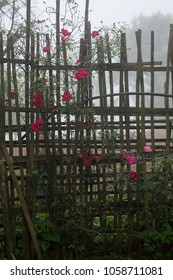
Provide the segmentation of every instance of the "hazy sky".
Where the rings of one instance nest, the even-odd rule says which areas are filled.
[[[124,21],[129,24],[133,18],[141,13],[145,15],[151,15],[159,11],[165,14],[170,13],[173,15],[173,0],[117,0],[90,0],[90,10],[93,10],[90,14],[90,19],[93,26],[99,26],[101,19],[105,25],[110,25],[114,22]],[[41,3],[44,1],[50,6],[54,6],[56,1],[56,0],[32,0],[32,4],[36,7],[37,11],[42,11],[40,10],[45,6]],[[75,0],[79,5],[81,12],[81,16],[85,15],[84,14],[85,4],[85,0]],[[65,1],[62,0],[62,6]]]
[[[173,0],[143,0],[145,1],[139,0],[90,0],[90,8],[93,11],[90,16],[92,22],[96,21],[97,24],[102,19],[104,23],[109,25],[110,24],[114,22],[123,21],[130,23],[134,16],[138,15],[142,13],[146,15],[150,15],[156,12],[160,11],[165,14],[173,12]],[[86,2],[85,1],[85,0],[79,0],[76,2],[82,3]]]

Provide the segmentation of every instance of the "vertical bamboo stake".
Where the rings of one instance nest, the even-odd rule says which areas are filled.
[[[11,224],[9,224],[9,220],[11,220],[9,204],[9,195],[7,187],[7,176],[6,167],[3,158],[2,152],[0,150],[0,198],[2,210],[2,214],[4,233],[5,241],[6,253],[7,257],[11,258],[11,254],[13,250],[13,244],[11,236]],[[4,70],[4,63],[2,62],[3,56],[3,37],[1,32],[0,35],[0,85],[0,138],[5,139],[5,113],[4,106],[3,106],[5,102],[5,91]]]
[[[136,99],[136,107],[140,108],[141,112],[141,121],[138,114],[137,119],[137,125],[138,123],[137,134],[138,136],[137,141],[140,141],[137,144],[139,152],[142,152],[146,141],[145,138],[145,101],[144,86],[144,82],[142,66],[142,58],[141,37],[141,30],[138,30],[138,32],[136,32],[137,52],[137,75],[136,86],[137,92],[142,92],[141,99],[141,109],[140,106],[139,97],[137,94]],[[148,196],[148,191],[144,191],[144,206],[145,224],[145,228],[148,229],[149,222],[148,217],[148,209],[149,205]],[[146,178],[146,160],[143,160],[143,162],[139,164],[138,163],[137,169],[138,173],[142,173],[143,177],[143,182],[142,182],[145,186]]]
[[[170,25],[170,30],[168,46],[167,62],[166,73],[165,91],[165,104],[165,108],[168,109],[169,107],[169,98],[167,97],[166,96],[169,92],[170,84],[169,86],[170,78],[170,73],[173,79],[173,75],[172,75],[170,67],[172,66],[173,62],[173,54],[172,56],[173,48],[173,24]],[[171,141],[170,140],[170,126],[169,113],[166,113],[166,128],[167,126],[166,135],[166,149],[169,153]],[[172,82],[172,92],[173,90],[173,81]],[[172,93],[173,95],[173,92]]]
[[[151,93],[154,93],[154,73],[155,75],[154,70],[154,31],[151,31],[151,92],[150,105],[152,112],[154,109],[154,95]],[[155,149],[154,132],[154,116],[155,115],[151,114],[151,142],[153,153]]]

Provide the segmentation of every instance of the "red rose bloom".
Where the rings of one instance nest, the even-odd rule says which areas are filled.
[[[92,31],[91,36],[93,38],[98,37],[100,35],[99,32],[100,31]]]
[[[89,71],[85,70],[86,69],[82,69],[78,71],[77,71],[74,76],[75,78],[75,79],[79,80],[83,79],[87,76],[89,75]]]
[[[151,146],[147,145],[145,146],[144,147],[144,151],[147,152],[152,152],[152,150]]]
[[[48,45],[43,48],[43,52],[50,52],[51,47],[49,46],[51,45]]]
[[[31,128],[33,132],[39,132],[41,128],[41,126],[35,122],[31,124]]]
[[[31,127],[32,131],[37,133],[37,131],[38,133],[41,129],[42,124],[43,126],[44,120],[40,118],[36,120],[35,121],[35,122],[31,124]]]
[[[34,105],[36,109],[40,109],[44,106],[43,97],[42,93],[38,92],[34,94]]]
[[[132,181],[136,181],[137,179],[137,172],[133,171],[132,170],[129,174],[131,182]]]
[[[44,121],[42,118],[38,118],[35,122],[36,123],[39,125],[43,125]]]
[[[127,158],[126,159],[128,163],[132,165],[133,164],[135,164],[137,160],[136,156],[130,155],[129,155],[125,157]]]
[[[15,99],[16,97],[15,91],[14,93],[13,90],[10,94],[11,99]]]
[[[71,93],[67,91],[68,92],[64,92],[64,94],[62,96],[62,101],[68,101],[72,100],[72,94]]]
[[[67,37],[71,35],[71,31],[70,33],[67,29],[62,28],[60,32],[64,37]]]

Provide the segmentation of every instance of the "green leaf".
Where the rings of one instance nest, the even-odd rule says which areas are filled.
[[[43,251],[47,251],[49,249],[50,245],[50,243],[48,241],[44,240],[40,240],[40,246]]]

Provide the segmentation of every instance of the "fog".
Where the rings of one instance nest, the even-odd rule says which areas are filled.
[[[138,14],[143,14],[148,16],[154,13],[160,12],[164,14],[173,13],[173,0],[166,0],[162,1],[158,0],[147,0],[143,1],[135,0],[90,0],[89,11],[90,9],[90,20],[93,26],[98,26],[102,20],[105,25],[110,25],[114,22],[123,22],[130,23],[134,17],[140,15]],[[56,0],[32,0],[32,7],[36,12],[38,16],[43,18],[47,15],[43,12],[45,8],[45,4],[42,2],[45,2],[47,6],[51,7],[55,7]],[[80,12],[82,17],[84,15],[85,5],[86,0],[76,0],[76,3],[78,3]],[[61,0],[61,7],[63,8],[65,0]]]

